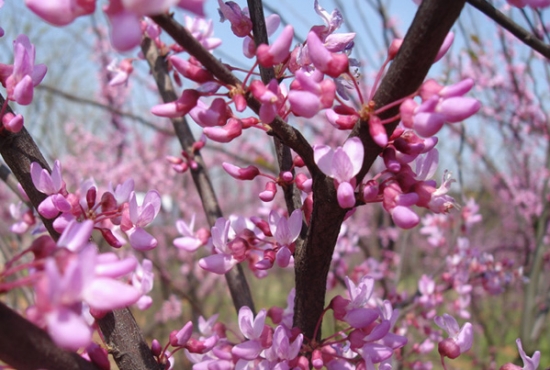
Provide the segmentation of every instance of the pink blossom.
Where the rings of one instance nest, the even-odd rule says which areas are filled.
[[[10,65],[0,64],[0,80],[2,84],[7,90],[7,99],[15,101],[23,106],[32,103],[34,87],[38,85],[44,77],[47,71],[47,67],[43,64],[35,65],[35,48],[26,35],[21,34],[13,41],[14,49],[14,64]]]
[[[232,349],[232,354],[246,360],[253,360],[259,355],[263,348],[262,344],[264,330],[265,323],[266,311],[262,310],[257,314],[255,318],[251,310],[247,306],[243,306],[239,311],[238,320],[241,333],[249,340],[236,345]]]
[[[522,8],[526,6],[529,6],[533,8],[544,8],[550,6],[550,0],[507,0],[508,3],[514,6]]]
[[[221,39],[212,37],[213,33],[213,23],[212,19],[206,20],[200,17],[190,17],[186,15],[184,18],[185,23],[185,27],[198,42],[204,47],[208,50],[212,50],[218,47],[222,43]],[[204,0],[191,0],[191,2],[200,2]],[[187,0],[183,0],[183,2]],[[198,14],[197,12],[194,13]]]
[[[88,325],[82,315],[80,302],[85,302],[91,308],[101,311],[107,311],[124,307],[134,303],[139,299],[141,293],[132,287],[116,280],[111,277],[105,277],[98,273],[102,267],[94,245],[85,248],[78,253],[68,255],[64,267],[61,271],[54,258],[48,258],[45,262],[44,273],[36,285],[36,304],[34,308],[40,316],[44,318],[49,332],[56,343],[65,348],[75,350],[86,346],[90,343],[92,330]],[[133,266],[125,264],[123,268],[119,268],[114,275],[121,276],[130,272]]]
[[[252,22],[247,13],[243,11],[237,3],[230,1],[224,3],[222,0],[218,0],[219,7],[220,21],[223,22],[227,19],[231,24],[231,29],[235,35],[239,37],[243,37],[247,36],[251,33],[252,29]]]
[[[161,199],[159,193],[151,189],[145,196],[141,206],[138,205],[135,192],[132,192],[130,196],[128,211],[123,213],[123,216],[121,224],[121,229],[128,235],[130,244],[134,248],[138,250],[149,250],[155,248],[158,241],[143,228],[150,224],[159,213],[161,205]]]
[[[176,101],[157,105],[151,108],[151,113],[158,116],[172,118],[182,117],[191,111],[197,104],[200,95],[198,91],[193,89],[185,89],[182,94]]]
[[[203,246],[203,241],[199,238],[197,236],[193,230],[195,221],[195,216],[194,213],[188,225],[182,220],[176,221],[176,227],[178,231],[183,237],[176,238],[173,243],[177,248],[185,250],[189,252],[193,252],[197,250],[202,244]]]
[[[38,211],[40,214],[49,219],[56,217],[61,212],[69,212],[71,209],[71,205],[61,193],[64,188],[64,184],[61,177],[61,165],[59,161],[55,161],[54,164],[51,175],[47,170],[41,168],[39,164],[34,161],[31,165],[31,178],[37,190],[49,196],[39,204]]]
[[[63,26],[69,24],[74,21],[77,17],[94,13],[96,5],[96,0],[51,0],[47,1],[37,0],[25,0],[27,7],[41,18],[50,23],[57,26]]]
[[[116,66],[116,60],[113,60],[107,67],[108,71],[112,72],[115,74],[109,82],[109,86],[117,86],[127,84],[128,79],[133,70],[132,61],[134,60],[131,58],[125,58]]]
[[[259,171],[257,167],[251,165],[245,168],[242,168],[223,161],[222,166],[226,172],[234,178],[241,180],[252,180],[259,175]]]
[[[293,27],[291,25],[287,25],[283,30],[279,37],[270,45],[263,44],[259,46],[256,51],[257,56],[260,64],[265,67],[271,67],[277,64],[281,63],[287,59],[290,53],[289,51],[293,37],[294,33]]]
[[[309,118],[314,116],[322,109],[331,107],[335,98],[336,87],[334,83],[331,79],[323,79],[323,75],[320,71],[316,70],[310,73],[299,70],[296,73],[296,78],[291,85],[291,89],[288,95],[292,112],[297,115]]]
[[[227,272],[239,262],[236,258],[234,258],[228,244],[229,242],[229,234],[231,229],[231,225],[230,221],[223,218],[219,218],[211,230],[211,242],[214,248],[215,253],[207,257],[203,258],[199,261],[199,266],[205,270],[219,274],[223,274]]]
[[[453,359],[470,349],[473,343],[473,328],[470,322],[466,322],[461,329],[456,321],[452,316],[445,314],[442,316],[436,316],[434,320],[437,325],[448,333],[449,337],[439,343],[439,351],[440,355]]]
[[[349,69],[349,64],[347,54],[338,54],[330,52],[323,44],[315,32],[310,31],[308,35],[307,41],[309,56],[314,66],[322,72],[332,77],[336,78]]]
[[[346,141],[343,147],[338,147],[335,151],[326,145],[320,145],[314,146],[314,158],[315,162],[323,172],[328,176],[334,178],[338,185],[337,192],[338,202],[342,208],[351,208],[355,203],[355,197],[353,191],[355,187],[355,177],[359,171],[362,165],[364,152],[362,143],[358,138],[354,137]],[[341,189],[339,188],[344,184]]]

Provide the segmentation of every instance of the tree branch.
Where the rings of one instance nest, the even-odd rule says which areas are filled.
[[[182,117],[172,119],[173,125],[183,150],[187,152],[197,164],[197,168],[190,169],[195,185],[199,193],[208,222],[211,227],[215,224],[217,219],[223,216],[203,160],[199,151],[193,149],[193,144],[196,143],[190,128],[185,119]],[[164,58],[159,53],[151,39],[145,38],[142,43],[142,51],[148,62],[162,98],[165,103],[171,102],[176,100],[177,96],[169,76]],[[241,307],[247,306],[254,311],[254,306],[251,293],[242,269],[240,264],[225,274],[226,279],[237,313]]]
[[[491,19],[514,35],[517,39],[549,59],[550,59],[550,45],[548,45],[543,42],[523,28],[497,9],[491,4],[484,0],[467,0],[468,3],[483,13]]]

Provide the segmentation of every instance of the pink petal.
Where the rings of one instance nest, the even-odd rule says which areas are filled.
[[[392,219],[398,227],[405,229],[409,229],[415,227],[421,221],[418,215],[408,207],[402,206],[396,206],[391,212]]]
[[[92,220],[86,220],[80,223],[73,219],[67,226],[63,232],[57,243],[58,246],[67,248],[69,251],[77,252],[81,250],[83,246],[87,245],[91,236],[94,224]]]
[[[156,239],[146,231],[140,227],[134,227],[126,232],[129,238],[130,245],[135,249],[142,251],[150,250],[155,248],[158,243]]]
[[[96,278],[91,282],[93,283],[87,285],[83,293],[83,299],[91,308],[103,311],[107,311],[122,308],[128,306],[137,302],[142,295],[141,292],[136,289],[132,286],[122,282],[109,278]]]
[[[203,258],[199,260],[199,266],[205,270],[211,272],[218,274],[224,274],[234,267],[237,263],[239,262],[230,255],[224,254],[215,254],[210,256]]]
[[[33,83],[32,79],[30,75],[26,75],[17,83],[13,92],[13,98],[18,104],[23,105],[27,105],[31,103],[33,98]]]
[[[321,107],[321,102],[318,94],[315,94],[308,91],[291,90],[288,96],[292,111],[295,114],[307,118],[311,118],[315,116],[319,111]]]
[[[355,206],[356,199],[355,198],[354,190],[350,183],[346,182],[343,182],[339,184],[337,191],[337,196],[338,202],[341,208],[345,209],[352,208]]]
[[[446,99],[438,105],[437,111],[441,113],[445,116],[445,120],[452,123],[459,122],[471,116],[477,112],[481,107],[481,103],[477,99],[465,97],[456,97],[452,98]]]
[[[48,314],[46,318],[48,325],[48,332],[54,341],[61,347],[74,351],[87,346],[90,344],[92,336],[92,330],[86,323],[83,317],[71,310],[70,310],[63,307]]]
[[[247,341],[236,345],[232,348],[231,352],[236,356],[243,359],[248,360],[254,360],[259,355],[262,350],[262,348],[259,341],[253,340],[251,341]]]
[[[442,127],[445,121],[445,115],[438,113],[419,113],[414,116],[414,129],[420,136],[425,137],[429,137],[435,135]]]
[[[202,244],[202,243],[199,239],[192,237],[179,237],[181,238],[176,238],[173,243],[177,248],[185,250],[189,252],[195,252]]]

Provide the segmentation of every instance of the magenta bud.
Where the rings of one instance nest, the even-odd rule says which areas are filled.
[[[293,174],[289,171],[285,171],[280,174],[281,178],[284,182],[288,183],[292,182],[293,178]]]
[[[257,217],[252,216],[251,219],[255,226],[259,228],[265,236],[271,237],[273,236],[269,226],[268,222]]]
[[[294,156],[293,162],[294,166],[300,168],[305,166],[305,164],[303,160],[300,156],[296,156],[295,158]]]
[[[302,173],[300,173],[296,175],[296,184],[299,189],[307,193],[311,192],[312,180]]]
[[[240,180],[251,180],[255,178],[255,177],[259,175],[259,171],[257,167],[251,165],[245,168],[241,168],[232,164],[223,161],[222,166],[227,173],[233,177]]]
[[[153,339],[152,341],[151,348],[153,355],[159,357],[162,352],[162,347],[160,343],[157,339]]]
[[[275,195],[276,195],[277,189],[276,185],[274,182],[270,181],[271,182],[266,183],[265,190],[259,194],[259,198],[264,202],[268,202],[273,200]]]
[[[388,50],[388,60],[393,60],[397,54],[403,42],[403,39],[394,39],[390,45],[390,46]]]
[[[442,340],[438,345],[438,351],[441,356],[450,358],[451,359],[455,359],[461,354],[460,347],[456,342],[456,341],[451,338],[449,338]]]

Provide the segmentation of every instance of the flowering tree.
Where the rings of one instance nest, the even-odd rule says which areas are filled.
[[[404,38],[391,28],[380,1],[377,10],[395,39],[389,41],[382,65],[366,89],[353,55],[356,33],[338,33],[344,18],[337,9],[329,13],[317,0],[312,4],[323,25],[312,25],[304,39],[294,45],[294,27],[288,24],[273,37],[282,20],[276,13],[265,18],[261,1],[249,0],[247,6],[218,0],[219,12],[234,36],[243,39],[243,55],[251,60],[247,70],[222,63],[215,54],[221,40],[214,38],[200,0],[162,1],[111,1],[102,9],[110,22],[109,45],[122,52],[141,47],[139,55],[114,64],[107,56],[105,43],[97,43],[97,60],[102,66],[102,98],[116,133],[104,149],[117,153],[102,165],[90,165],[101,185],[77,172],[86,160],[48,163],[10,104],[31,105],[47,66],[35,62],[35,47],[26,35],[17,36],[13,44],[14,64],[1,64],[0,79],[6,90],[2,100],[0,152],[6,164],[1,176],[22,200],[10,207],[16,251],[4,263],[0,291],[11,292],[32,287],[24,317],[0,303],[0,360],[15,368],[110,368],[109,353],[120,369],[159,369],[181,366],[174,355],[181,350],[194,368],[352,369],[432,368],[427,354],[436,346],[443,367],[472,348],[475,327],[470,321],[460,325],[453,316],[469,319],[478,312],[477,299],[489,294],[500,294],[527,276],[531,280],[526,290],[517,348],[526,369],[537,368],[541,352],[532,354],[546,314],[543,298],[550,290],[541,282],[547,243],[547,195],[548,174],[529,159],[549,156],[532,148],[535,143],[547,148],[547,118],[536,89],[518,75],[511,50],[502,50],[509,73],[507,79],[487,80],[491,52],[477,49],[467,64],[449,55],[444,61],[451,82],[426,78],[430,68],[447,54],[455,36],[451,31],[466,1],[424,0]],[[504,217],[508,208],[495,208],[510,230],[524,229],[524,243],[513,250],[526,255],[520,265],[475,246],[474,225],[482,221],[477,202],[465,198],[462,207],[451,195],[452,176],[447,171],[439,184],[435,179],[439,158],[437,134],[446,126],[487,166],[502,198],[517,205],[520,221]],[[162,103],[151,106],[151,114],[169,119],[180,146],[181,156],[172,156],[161,130],[153,143],[136,140],[136,149],[125,141],[123,102],[136,64],[146,65]],[[193,319],[148,343],[128,307],[146,310],[154,306],[155,273],[164,288],[187,298],[193,309]],[[294,268],[294,289],[288,291],[287,308],[256,309],[244,270],[261,279],[276,269]],[[516,166],[503,170],[460,123],[479,112],[486,121],[495,120],[504,142],[518,150],[509,153]],[[398,287],[400,256],[395,245],[402,231],[421,225],[420,236],[410,236],[431,272],[414,277],[415,290],[408,294]],[[25,1],[29,9],[49,23],[60,27],[97,11],[95,1]],[[235,308],[239,331],[201,314],[218,276],[224,276]],[[548,58],[548,47],[484,1],[469,1]],[[237,197],[232,214],[223,214],[209,170],[219,165],[230,177],[224,195]],[[502,112],[481,105],[482,98],[469,95],[477,81],[479,90],[489,92],[513,109]],[[187,209],[184,218],[169,224],[170,198],[204,213],[199,222]],[[202,155],[213,141],[225,161],[207,165]],[[122,158],[136,152],[145,153],[137,171],[121,165]],[[179,318],[178,303],[165,295],[162,314]],[[273,163],[251,160],[242,149],[267,159],[266,137],[274,149]],[[514,7],[544,8],[546,1],[509,1]],[[176,260],[179,275],[191,282],[187,291],[180,289],[171,267]],[[189,11],[184,27],[170,11],[175,6]],[[542,39],[548,38],[541,17],[532,31]],[[76,128],[71,132],[89,145],[99,145]],[[174,177],[187,180],[185,188],[176,190]],[[197,140],[190,119],[200,127],[202,136]],[[374,236],[370,241],[359,230],[368,227]],[[327,288],[338,288],[334,297],[327,302]],[[192,199],[190,175],[199,197]],[[349,260],[361,251],[363,258],[356,264]],[[97,330],[105,346],[98,345],[93,334]],[[168,238],[173,225],[180,235]],[[542,176],[530,182],[533,169]],[[334,323],[332,329],[322,325],[327,319]],[[520,368],[508,362],[503,369]],[[98,40],[105,40],[98,27]],[[195,231],[195,222],[205,223]]]

